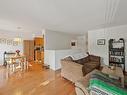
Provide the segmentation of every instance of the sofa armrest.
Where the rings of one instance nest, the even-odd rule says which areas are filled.
[[[61,65],[65,66],[69,66],[78,67],[82,67],[82,65],[72,61],[65,61],[61,60]]]
[[[88,80],[80,79],[82,80],[77,80],[79,81],[75,82],[75,90],[77,95],[90,95],[87,89],[88,87]]]
[[[81,65],[71,61],[67,61],[61,60],[61,75],[66,78],[74,82],[77,81],[75,80],[83,77],[82,68],[83,65]]]
[[[76,73],[82,73],[82,67],[84,66],[77,63],[69,61],[61,61],[61,66],[62,68],[60,69],[64,69],[68,71],[72,71]]]

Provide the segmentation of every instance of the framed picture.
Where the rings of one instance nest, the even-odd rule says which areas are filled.
[[[98,39],[97,41],[97,45],[105,45],[105,39]]]
[[[13,41],[9,39],[7,41],[6,39],[7,45],[12,45],[13,43]]]
[[[5,38],[1,38],[0,40],[1,44],[6,44],[6,39]]]
[[[71,42],[71,46],[76,46],[76,42]]]
[[[17,46],[18,44],[18,42],[17,41],[13,41],[13,46]]]
[[[71,48],[73,49],[77,48],[77,40],[71,40]]]

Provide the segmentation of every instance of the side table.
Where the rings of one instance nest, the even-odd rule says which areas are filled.
[[[124,76],[122,68],[118,67],[117,67],[113,70],[108,67],[109,66],[104,66],[102,70],[102,72],[108,74],[112,76],[115,76],[121,78],[121,82],[123,88],[124,86]]]

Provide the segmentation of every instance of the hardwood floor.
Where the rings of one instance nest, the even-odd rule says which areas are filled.
[[[74,88],[74,84],[73,84],[69,81],[65,79],[61,78],[60,73],[60,71],[53,72],[55,71],[48,69],[42,69],[41,65],[37,64],[33,64],[33,66],[29,68],[29,70],[24,72],[18,71],[8,76],[8,73],[6,69],[2,67],[1,69],[0,67],[0,95],[76,95],[75,92]]]

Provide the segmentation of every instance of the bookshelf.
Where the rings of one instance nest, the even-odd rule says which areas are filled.
[[[123,38],[118,39],[120,40],[110,39],[109,42],[109,65],[114,65],[115,66],[122,67],[124,72],[125,70],[125,42]]]

